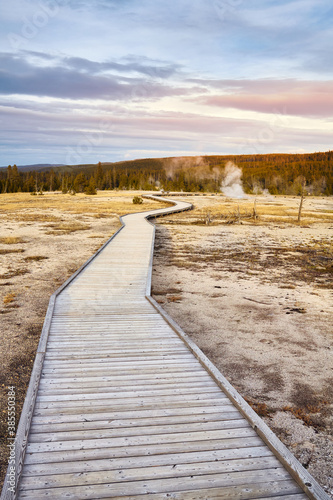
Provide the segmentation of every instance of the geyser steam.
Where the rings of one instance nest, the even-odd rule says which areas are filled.
[[[229,161],[225,167],[224,174],[224,178],[222,182],[221,190],[227,197],[240,199],[242,198],[246,198],[242,185],[242,170],[236,165],[232,162]]]

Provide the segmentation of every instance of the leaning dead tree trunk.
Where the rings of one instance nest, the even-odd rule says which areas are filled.
[[[305,183],[302,184],[301,198],[299,207],[297,223],[301,221],[302,210],[304,199],[306,194],[305,189]]]
[[[298,222],[302,221],[301,220],[301,215],[304,198],[304,196],[302,193],[299,207],[298,216]]]

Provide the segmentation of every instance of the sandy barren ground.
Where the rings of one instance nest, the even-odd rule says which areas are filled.
[[[255,199],[232,201],[218,196],[196,197],[182,198],[194,204],[196,210],[159,220],[156,239],[153,280],[153,296],[178,323],[245,398],[293,453],[333,498],[333,418],[332,414],[333,402],[333,306],[332,295],[333,273],[333,207],[332,198],[310,198],[305,201],[301,224],[296,224],[299,199],[279,197],[257,197],[256,206],[259,219],[251,219]]]
[[[132,200],[137,193],[129,192],[99,192],[97,196],[52,194],[46,193],[42,196],[33,196],[23,193],[0,195],[0,333],[1,343],[0,366],[0,404],[1,414],[0,433],[1,437],[0,452],[1,485],[7,466],[8,447],[7,410],[7,386],[15,386],[16,400],[17,424],[21,412],[40,335],[50,296],[75,271],[120,227],[119,214],[159,208],[166,205],[151,201],[145,200],[143,205],[133,205]]]
[[[156,298],[251,404],[327,491],[332,491],[332,405],[332,255],[333,211],[332,200],[327,198],[305,200],[302,225],[296,225],[298,200],[291,198],[257,198],[257,211],[260,217],[257,221],[250,219],[254,204],[254,199],[237,202],[218,196],[190,196],[183,199],[194,203],[195,211],[160,219],[157,227],[156,256],[154,264],[153,289]],[[26,194],[0,195],[0,312],[1,334],[1,437],[0,458],[2,479],[7,467],[7,385],[16,386],[18,419],[22,407],[39,338],[50,295],[120,227],[118,215],[138,210],[138,206],[132,204],[133,192],[100,192],[97,196],[49,194],[34,197]],[[145,201],[139,209],[159,208],[158,203]],[[238,204],[241,224],[228,224],[238,220]]]

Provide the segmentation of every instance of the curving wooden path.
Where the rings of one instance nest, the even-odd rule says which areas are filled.
[[[110,498],[135,499],[143,497],[150,499],[246,499],[263,498],[280,499],[329,498],[198,349],[149,296],[154,228],[144,217],[191,208],[190,204],[178,202],[174,207],[122,217],[124,226],[83,269],[67,282],[51,299],[18,433],[16,454],[19,480],[16,493],[9,493],[7,478],[1,498],[38,499],[101,499]]]

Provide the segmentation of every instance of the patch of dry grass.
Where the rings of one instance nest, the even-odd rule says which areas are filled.
[[[10,278],[23,275],[29,273],[29,270],[25,268],[21,268],[13,270],[11,269],[6,272],[7,273],[1,274],[0,275],[0,280],[10,279]]]
[[[22,249],[17,249],[9,248],[7,249],[0,249],[0,255],[4,255],[12,253],[22,253],[26,250]]]
[[[3,244],[10,245],[15,244],[24,243],[24,240],[21,238],[20,237],[8,236],[9,237],[4,237],[0,238],[0,243]]]
[[[79,231],[87,230],[91,229],[91,226],[87,224],[83,224],[78,222],[73,222],[63,223],[58,225],[54,225],[54,224],[47,226],[53,229],[50,230],[45,233],[51,235],[68,234]]]
[[[107,218],[115,214],[100,213],[96,213],[92,215],[94,216],[93,217],[98,219],[103,218]]]
[[[26,212],[15,213],[14,219],[19,221],[30,222],[60,222],[61,219],[59,217],[49,214],[45,213],[31,212],[32,213]]]
[[[6,305],[13,303],[15,301],[16,293],[12,292],[9,292],[3,299],[3,303]]]
[[[219,247],[205,248],[201,246],[191,245],[185,245],[173,250],[170,255],[168,249],[160,250],[160,254],[169,255],[167,265],[187,269],[191,269],[198,272],[207,266],[222,268],[228,272],[254,274],[273,282],[279,282],[281,275],[278,271],[283,269],[284,282],[283,288],[295,289],[295,282],[303,282],[312,283],[323,288],[331,288],[333,284],[333,255],[331,251],[330,241],[325,240],[314,245],[299,244],[292,247],[287,245],[283,246],[268,245],[263,248],[255,246],[248,248],[241,247],[227,248]]]
[[[195,208],[190,212],[180,213],[168,218],[163,219],[160,223],[167,224],[179,224],[183,225],[200,224],[207,224],[207,218],[210,218],[209,224],[214,225],[227,223],[231,218],[236,220],[239,212],[241,221],[245,219],[247,224],[252,224],[263,225],[268,223],[299,224],[297,221],[300,198],[292,197],[275,197],[271,199],[261,196],[238,200],[226,198],[221,196],[215,197],[209,196],[192,199],[192,197],[184,198],[184,201],[192,202]],[[318,222],[333,222],[333,210],[325,209],[314,206],[318,198],[306,198],[302,213],[300,225],[312,224]],[[253,218],[254,207],[256,209],[257,219]]]
[[[168,303],[169,302],[180,302],[182,299],[182,297],[180,296],[167,296]]]
[[[34,255],[36,256],[28,256],[23,259],[26,261],[39,261],[44,260],[50,258],[46,256]]]

